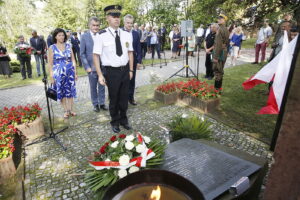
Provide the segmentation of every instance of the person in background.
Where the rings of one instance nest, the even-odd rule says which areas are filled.
[[[82,31],[80,27],[78,27],[77,31],[77,35],[79,42],[81,39],[82,34],[83,35]]]
[[[216,23],[214,23],[210,26],[211,28],[211,30],[207,37],[205,38],[204,45],[205,50],[206,54],[205,66],[206,68],[206,74],[204,78],[206,78],[210,80],[214,77],[213,68],[212,57],[213,47],[214,49],[214,44],[216,33],[219,27],[220,26]]]
[[[1,73],[4,77],[5,78],[11,78],[12,70],[10,68],[10,63],[9,65],[10,59],[10,58],[7,52],[7,49],[3,46],[1,42],[0,43],[0,75]]]
[[[211,30],[210,26],[212,25],[210,24],[208,24],[206,29],[205,30],[204,34],[204,38],[206,38],[210,32]]]
[[[47,61],[47,51],[48,47],[47,49],[47,44],[45,40],[43,35],[41,35],[39,36],[43,44],[43,57],[45,61],[46,63]],[[42,69],[43,71],[43,68]]]
[[[76,62],[77,64],[78,62],[80,68],[82,65],[80,55],[80,41],[78,37],[77,32],[74,32],[72,35],[71,40],[72,48]]]
[[[181,35],[177,26],[175,28],[174,26],[174,31],[172,41],[173,45],[172,46],[172,55],[171,59],[176,59],[177,57],[178,55],[179,57],[178,53],[180,49],[179,45],[180,46]]]
[[[139,25],[136,23],[134,23],[133,30],[137,32],[139,36],[140,39],[142,35],[142,31],[139,29]]]
[[[28,78],[32,78],[32,74],[31,59],[31,52],[30,50],[30,54],[24,53],[17,53],[17,58],[20,62],[20,66],[21,70],[22,78],[24,81],[26,78],[26,71],[27,73]],[[26,41],[25,43],[24,37],[25,36],[21,35],[19,37],[19,42],[16,44],[15,49],[20,48],[30,48],[30,46]]]
[[[281,31],[280,33],[280,37],[278,37],[276,41],[274,41],[273,45],[272,43],[272,47],[274,51],[274,56],[273,58],[277,56],[282,49],[284,34],[284,30],[285,32],[286,30],[289,37],[289,41],[290,39],[290,30],[292,25],[290,21],[286,21],[282,23],[281,24],[281,28],[280,26]]]
[[[157,28],[156,26],[154,27],[153,28],[152,32],[150,32],[151,39],[150,40],[152,55],[152,59],[154,59],[155,54],[155,50],[156,50],[158,57],[159,60],[161,58],[160,53],[159,35],[158,34]]]
[[[231,38],[230,43],[231,48],[232,46],[231,57],[231,65],[235,66],[236,65],[236,61],[238,56],[238,54],[240,47],[243,36],[242,32],[242,28],[240,26],[236,28],[235,27],[234,32]]]
[[[256,43],[255,46],[255,62],[251,63],[254,64],[258,64],[259,60],[259,55],[261,51],[261,62],[264,62],[265,60],[266,49],[269,43],[269,41],[272,35],[272,29],[269,25],[269,22],[266,18],[263,25],[258,32],[257,37]]]
[[[65,31],[67,36],[67,41],[65,42],[71,45],[72,48],[71,36],[73,36],[71,34],[73,33],[69,30],[67,30]]]
[[[147,51],[150,55],[151,51],[152,53],[151,48],[151,36],[152,28],[153,27],[149,26],[147,28],[147,35],[148,33],[147,38]]]
[[[147,37],[148,33],[146,29],[145,30],[145,25],[141,25],[141,34],[142,32],[140,42],[141,43],[142,57],[145,58],[147,51]]]
[[[158,31],[159,36],[160,40],[160,49],[162,53],[164,50],[164,48],[166,40],[166,31],[167,31],[165,27],[164,23],[161,23],[161,26]]]
[[[100,26],[100,20],[96,17],[91,17],[88,23],[90,30],[83,33],[81,37],[80,48],[80,52],[81,60],[83,64],[83,66],[88,75],[90,85],[90,89],[91,99],[93,107],[93,111],[98,112],[100,112],[101,109],[105,111],[109,109],[105,106],[105,86],[101,85],[98,81],[98,75],[95,67],[93,61],[93,53],[94,41],[98,34]],[[105,73],[105,69],[101,65],[101,70],[104,75]]]
[[[196,32],[196,50],[199,51],[201,47],[202,41],[203,43],[204,38],[205,34],[204,36],[204,31],[203,24],[200,24],[200,25]]]
[[[65,119],[71,116],[76,116],[76,113],[73,111],[74,99],[76,96],[76,86],[75,82],[77,79],[76,67],[76,63],[73,52],[72,53],[72,48],[70,44],[66,43],[67,39],[66,33],[62,28],[58,28],[54,30],[53,36],[53,40],[54,44],[49,47],[49,52],[48,54],[50,78],[51,84],[53,84],[55,89],[57,93],[57,99],[61,101],[62,106],[64,110],[64,114],[63,116]]]
[[[196,44],[195,37],[194,33],[193,32],[191,37],[190,35],[188,38],[188,48],[187,46],[188,50],[188,56],[193,56],[193,53],[195,49]],[[186,38],[184,36],[183,41],[183,47],[184,45],[186,49],[186,44],[185,42]]]
[[[296,36],[300,33],[299,32],[296,26],[293,26],[290,31],[290,36],[292,41],[295,37],[298,37]]]
[[[53,33],[53,31],[51,31],[47,38],[47,48],[49,48],[53,43],[52,37]]]
[[[30,38],[30,46],[35,50],[34,55],[36,63],[36,67],[38,76],[41,76],[40,66],[41,64],[41,59],[43,58],[42,51],[44,47],[44,43],[41,39],[37,34],[37,31],[33,30],[32,33],[32,38]]]
[[[132,46],[133,46],[133,70],[133,75],[129,85],[129,96],[128,100],[130,104],[136,106],[137,104],[134,97],[135,89],[136,70],[140,68],[142,60],[142,56],[141,49],[139,33],[137,31],[133,30],[132,31],[132,27],[134,19],[132,15],[128,14],[124,17],[124,30],[132,34],[133,42]]]
[[[171,50],[173,49],[173,40],[174,30],[177,25],[175,23],[172,28],[172,29],[169,34],[169,38]]]

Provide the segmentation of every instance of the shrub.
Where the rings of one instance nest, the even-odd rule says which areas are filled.
[[[211,123],[206,120],[201,120],[198,116],[194,115],[186,117],[182,116],[175,116],[172,121],[168,125],[170,129],[170,133],[173,141],[175,141],[183,138],[198,139],[205,139],[210,140],[212,137],[212,132],[210,128]]]
[[[10,63],[11,68],[13,72],[20,72],[20,62],[17,60],[12,60]]]

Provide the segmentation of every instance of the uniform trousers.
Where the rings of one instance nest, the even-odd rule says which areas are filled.
[[[111,125],[116,126],[120,125],[128,124],[128,120],[126,112],[127,112],[128,106],[128,99],[129,83],[130,79],[129,74],[129,69],[128,64],[127,66],[119,67],[115,67],[105,66],[106,70],[105,78],[108,89],[110,103],[109,104],[109,108],[111,119]]]
[[[227,53],[229,53],[225,50],[223,50],[223,56],[224,56],[221,61],[219,58],[218,62],[214,62],[213,65],[213,69],[216,82],[217,81],[222,81],[224,72],[224,68],[226,61],[227,57]]]

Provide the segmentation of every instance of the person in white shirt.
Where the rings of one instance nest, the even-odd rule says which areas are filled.
[[[174,24],[172,29],[169,34],[170,43],[171,51],[173,48],[173,38],[174,32],[174,28],[178,26],[175,24]]]
[[[198,51],[201,47],[202,41],[203,43],[204,35],[204,31],[203,24],[200,24],[200,25],[196,32],[196,48]]]
[[[254,64],[258,64],[259,60],[259,54],[261,50],[261,62],[264,62],[265,60],[266,49],[269,43],[270,37],[272,36],[272,32],[273,32],[271,27],[270,27],[267,18],[266,20],[265,18],[263,27],[261,27],[257,34],[257,38],[255,46],[255,62],[251,63]]]
[[[109,108],[111,119],[111,124],[113,132],[118,133],[120,132],[120,125],[128,130],[132,129],[129,124],[127,116],[128,102],[129,82],[133,75],[133,45],[132,47],[133,39],[132,34],[119,28],[120,24],[121,6],[117,5],[106,6],[104,10],[109,27],[104,30],[98,35],[96,37],[94,42],[93,59],[99,79],[99,83],[103,85],[107,84],[109,96]],[[99,55],[106,73],[104,78],[100,68]]]

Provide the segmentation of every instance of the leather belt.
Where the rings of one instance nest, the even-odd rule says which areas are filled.
[[[129,67],[126,65],[118,67],[106,66],[102,66],[105,67],[106,69],[113,70],[121,70],[119,71],[129,70]]]

